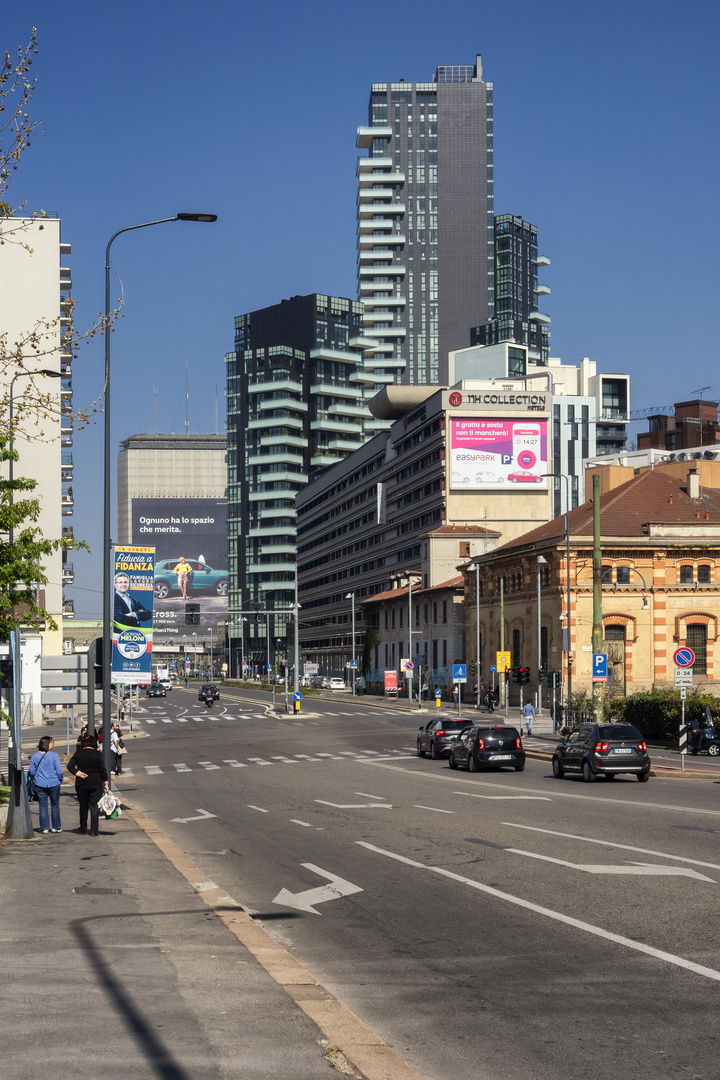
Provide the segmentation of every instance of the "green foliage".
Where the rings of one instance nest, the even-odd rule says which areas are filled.
[[[622,712],[625,721],[635,725],[647,739],[677,739],[681,720],[681,700],[679,690],[671,688],[636,693],[626,698]],[[704,718],[706,706],[709,706],[714,720],[720,719],[720,697],[694,690],[688,693],[685,705],[685,719],[687,723]]]

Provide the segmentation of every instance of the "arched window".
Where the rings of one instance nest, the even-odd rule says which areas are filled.
[[[689,564],[685,564],[680,567],[680,575],[679,580],[681,584],[693,584],[693,566]]]
[[[691,623],[687,625],[686,634],[687,632],[686,642],[687,646],[695,652],[695,662],[693,666],[693,672],[702,675],[707,675],[707,625],[700,623]]]
[[[520,666],[522,662],[520,654],[520,629],[513,629],[512,634],[512,666],[516,667]]]
[[[619,565],[616,569],[616,581],[618,585],[630,585],[630,566],[626,565]]]
[[[698,572],[697,577],[698,583],[711,583],[711,568],[710,564],[700,564],[698,567]]]

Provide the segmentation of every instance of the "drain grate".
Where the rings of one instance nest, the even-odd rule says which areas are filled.
[[[73,890],[75,894],[82,894],[86,895],[90,894],[97,895],[122,895],[122,889],[106,888],[101,888],[82,886],[84,887],[77,887]]]

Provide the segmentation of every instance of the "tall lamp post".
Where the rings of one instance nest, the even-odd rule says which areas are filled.
[[[355,592],[350,592],[344,595],[346,599],[351,599],[351,606],[352,612],[351,616],[352,622],[352,659],[353,663],[351,668],[352,680],[352,695],[355,696],[356,657],[355,643]]]
[[[538,678],[538,716],[542,715],[542,682],[540,677],[540,673],[542,666],[542,619],[541,612],[542,566],[547,564],[547,560],[542,555],[538,555],[537,560],[537,652]]]
[[[570,575],[570,529],[569,516],[570,508],[569,479],[565,474],[559,473],[542,474],[549,478],[558,478],[565,481],[566,491],[565,531],[566,535],[566,589],[567,593],[566,612],[566,624],[563,630],[563,651],[567,653],[568,665],[566,708],[572,693],[572,666],[571,643],[571,598]]]
[[[473,563],[466,568],[468,572],[475,571],[476,577],[475,591],[476,607],[476,666],[477,678],[476,701],[476,709],[479,710],[481,705],[480,690],[480,677],[481,673],[480,660],[480,609],[479,586],[479,578],[480,568],[479,563]]]
[[[11,646],[13,679],[12,726],[12,751],[8,756],[10,779],[10,797],[6,830],[6,839],[24,840],[32,838],[33,832],[29,804],[25,794],[24,775],[22,765],[22,669],[20,628],[16,625],[12,632]],[[9,402],[8,447],[9,451],[8,470],[10,508],[14,503],[14,384],[18,378],[39,375],[51,378],[60,378],[63,373],[49,369],[42,369],[36,372],[17,372],[10,381]],[[12,546],[14,539],[14,529],[11,521],[8,530],[8,545]]]
[[[200,213],[179,213],[174,216],[134,225],[119,230],[112,235],[106,247],[105,264],[105,303],[104,326],[105,356],[103,506],[103,643],[102,666],[102,700],[103,752],[106,770],[110,773],[111,678],[112,664],[112,617],[111,612],[112,584],[111,493],[110,387],[110,249],[116,238],[124,233],[169,222],[184,221],[213,223],[217,220],[217,215]]]
[[[248,621],[246,617],[242,615],[240,622],[240,641],[241,663],[240,679],[244,681],[245,671],[244,648],[244,624]]]

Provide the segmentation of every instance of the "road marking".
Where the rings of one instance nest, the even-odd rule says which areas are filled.
[[[220,769],[220,766],[216,765],[211,762],[207,761],[201,761],[197,763],[207,770],[216,770]]]
[[[670,867],[653,864],[633,863],[627,866],[613,865],[576,864],[547,856],[508,847],[503,848],[507,852],[524,856],[593,874],[651,876],[683,876],[695,878],[704,881],[715,883],[712,879],[700,874],[696,871],[685,867]]]
[[[156,725],[156,720],[153,719],[149,717],[145,717],[145,723],[154,725],[155,723]]]
[[[274,761],[275,760],[285,763],[295,764],[299,762],[292,759],[281,755],[272,755]]]
[[[243,767],[247,767],[246,763],[241,763],[234,759],[224,759],[224,763],[228,764],[233,767],[238,768]]]
[[[355,792],[354,794],[364,797],[381,800],[383,800],[387,797],[381,797],[366,793],[360,792]]]
[[[423,864],[363,841],[354,842],[369,850],[412,867],[440,875],[520,907],[600,938],[617,943],[627,948],[653,957],[716,981],[720,982],[720,971],[702,966],[675,955],[607,931],[601,928],[504,892],[492,887],[462,876],[440,867]]]
[[[197,722],[204,722],[206,718],[203,716],[198,716],[191,718],[193,719]]]
[[[251,804],[247,804],[249,808],[253,809],[259,812],[265,813],[269,813],[269,811],[258,806]]]
[[[187,717],[181,717],[177,716],[177,722],[185,723],[189,722],[188,721]]]
[[[315,757],[303,754],[297,754],[293,756],[301,760],[313,761],[320,761],[322,757],[329,757],[332,755],[319,755]]]
[[[335,755],[328,753],[322,753],[318,752],[317,759],[323,759],[321,758],[336,760],[342,760],[341,758]],[[307,755],[295,755],[300,757],[304,757]],[[309,760],[317,760],[313,758]]]
[[[341,751],[340,754],[342,756],[348,756],[357,757],[360,755],[356,752],[350,751]]]
[[[168,718],[162,717],[161,720],[161,722],[169,724],[172,723],[172,720]]]
[[[338,804],[331,802],[316,799],[314,801],[323,805],[327,805],[335,808],[348,809],[371,808],[382,808],[391,809],[393,804],[381,803],[359,804]]]
[[[313,827],[311,824],[298,819],[290,819],[291,823],[294,823],[304,827]]]
[[[188,765],[184,763],[177,763],[172,766],[179,772],[188,772],[192,771]]]
[[[146,772],[149,774],[162,774],[163,770],[159,766],[153,765],[151,766],[145,766]]]
[[[180,818],[170,819],[171,821],[181,823],[187,823],[191,821],[209,819],[217,816],[200,808],[197,808],[197,816],[192,816],[184,819]]]
[[[294,894],[285,889],[281,890],[272,902],[283,906],[295,908],[299,910],[320,914],[312,905],[323,903],[330,900],[355,894],[364,891],[361,887],[357,886],[310,863],[303,863],[303,867],[328,880],[330,884],[321,886]]]
[[[250,757],[248,760],[260,765],[272,765],[272,762],[266,760],[258,757]]]
[[[550,830],[515,823],[503,822],[501,824],[508,826],[579,841],[617,848],[622,850],[674,860],[713,869],[720,870],[720,864],[711,863],[674,855],[649,849],[640,848],[618,843]]]
[[[447,814],[453,814],[456,812],[452,811],[433,807],[425,806],[418,804],[413,804],[417,808],[430,810]]]
[[[486,795],[467,792],[453,792],[453,794],[484,799],[506,801],[510,800],[547,801],[553,801],[548,797],[525,795]]]

